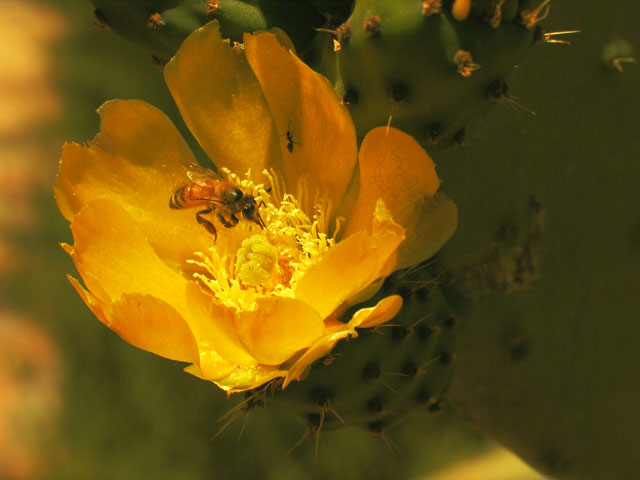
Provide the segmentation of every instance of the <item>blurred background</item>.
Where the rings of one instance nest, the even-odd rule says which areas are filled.
[[[108,98],[138,98],[153,104],[169,114],[196,151],[200,152],[183,125],[158,69],[144,51],[93,25],[93,8],[88,1],[58,1],[2,0],[0,11],[0,277],[0,479],[132,479],[147,478],[181,480],[202,479],[398,478],[444,480],[529,480],[542,479],[514,457],[474,433],[463,421],[447,413],[418,415],[382,438],[352,428],[305,439],[306,429],[302,421],[288,412],[262,409],[236,415],[234,421],[214,439],[240,399],[229,399],[216,387],[182,372],[182,365],[137,350],[121,340],[93,317],[64,277],[75,272],[73,264],[57,243],[72,241],[68,225],[55,206],[52,189],[62,142],[91,140],[100,127],[95,110]]]

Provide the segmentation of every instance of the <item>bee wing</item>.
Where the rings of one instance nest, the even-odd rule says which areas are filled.
[[[219,180],[222,178],[212,170],[204,167],[196,163],[191,163],[187,168],[187,176],[192,182],[196,182],[200,180],[204,180],[211,179]]]

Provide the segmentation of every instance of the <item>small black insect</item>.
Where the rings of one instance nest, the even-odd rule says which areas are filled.
[[[285,136],[287,140],[287,144],[286,147],[289,152],[289,153],[293,153],[294,148],[294,144],[299,145],[301,145],[301,143],[294,140],[294,130],[291,129],[291,122],[290,120],[287,131],[283,134],[279,136]]]

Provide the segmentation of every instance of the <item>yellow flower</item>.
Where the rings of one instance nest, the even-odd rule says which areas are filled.
[[[165,69],[165,78],[186,123],[227,181],[254,197],[261,221],[240,218],[234,228],[225,228],[223,220],[232,220],[223,205],[204,218],[215,226],[217,238],[199,224],[194,213],[207,207],[170,209],[170,198],[199,172],[194,157],[167,116],[142,101],[111,100],[100,107],[101,131],[88,145],[65,144],[54,190],[60,211],[70,221],[75,245],[62,245],[74,261],[85,287],[69,276],[76,290],[96,316],[129,343],[167,358],[189,363],[185,371],[215,383],[229,393],[252,389],[279,377],[283,386],[303,375],[312,362],[327,354],[339,340],[356,335],[356,328],[372,327],[393,318],[403,304],[399,296],[390,296],[342,321],[346,307],[371,296],[393,269],[427,259],[449,238],[456,226],[456,205],[437,191],[440,183],[430,158],[412,138],[394,129],[379,128],[365,136],[359,154],[351,118],[327,80],[312,71],[281,43],[288,44],[283,34],[262,33],[245,36],[243,49],[222,40],[216,22],[194,31]]]

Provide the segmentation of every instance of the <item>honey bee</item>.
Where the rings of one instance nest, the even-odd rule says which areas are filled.
[[[217,218],[224,227],[229,228],[236,226],[240,219],[239,215],[263,228],[265,225],[259,213],[259,207],[264,205],[264,201],[258,204],[253,196],[246,194],[240,187],[230,181],[221,178],[215,172],[193,164],[187,174],[191,182],[177,189],[171,197],[169,203],[171,209],[183,209],[203,206],[207,208],[196,212],[195,216],[198,223],[214,236],[214,243],[217,239],[217,230],[213,223],[203,216],[217,210]]]

